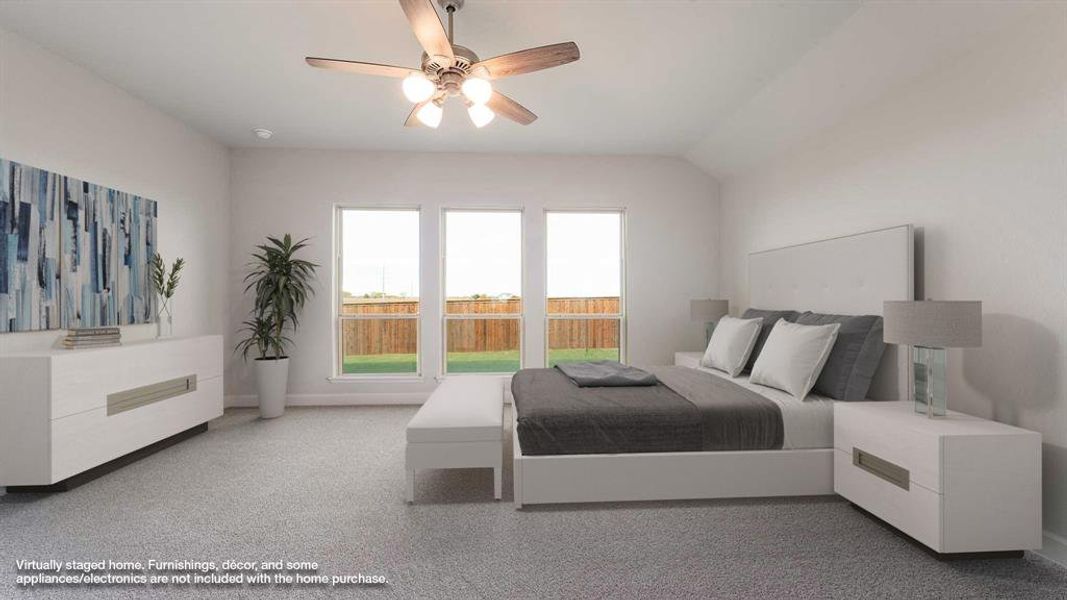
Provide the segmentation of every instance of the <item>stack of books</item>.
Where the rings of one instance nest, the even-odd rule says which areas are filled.
[[[67,335],[63,342],[64,347],[70,349],[103,347],[120,345],[120,339],[121,335],[118,327],[98,327],[96,328],[87,328],[73,329],[69,330]]]

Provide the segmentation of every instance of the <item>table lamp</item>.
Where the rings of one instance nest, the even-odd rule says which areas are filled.
[[[982,303],[978,301],[888,301],[884,302],[884,339],[886,343],[912,346],[913,383],[912,392],[916,412],[932,417],[945,416],[947,409],[947,389],[946,384],[947,348],[980,347],[982,342]]]
[[[729,301],[725,299],[696,299],[690,301],[690,306],[691,320],[705,323],[705,348],[709,342],[716,323],[720,319],[729,314]]]

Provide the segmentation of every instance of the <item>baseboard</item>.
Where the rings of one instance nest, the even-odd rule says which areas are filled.
[[[385,405],[422,405],[429,396],[429,392],[414,392],[392,393],[385,392],[373,393],[316,394],[290,394],[287,398],[287,406],[362,406]],[[225,397],[225,407],[258,407],[258,397],[252,393],[246,395],[229,395]]]
[[[1035,553],[1064,567],[1067,567],[1067,538],[1055,534],[1048,531],[1043,531],[1043,547]]]
[[[422,405],[429,396],[431,392],[365,392],[326,394],[289,394],[287,398],[287,406],[371,406],[394,405]],[[225,395],[224,406],[228,408],[258,407],[258,397],[254,394]],[[510,388],[504,387],[504,404],[509,405],[513,403],[513,399]]]

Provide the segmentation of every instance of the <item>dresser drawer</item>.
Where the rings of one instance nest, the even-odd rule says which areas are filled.
[[[903,488],[900,482],[894,482],[892,465],[868,464],[866,468],[854,464],[853,453],[835,449],[834,482],[834,491],[844,497],[926,545],[936,550],[941,551],[941,521],[940,517],[942,496],[916,483],[905,482]]]
[[[908,414],[900,422],[888,424],[883,419],[871,419],[864,411],[851,409],[845,402],[835,405],[834,422],[834,447],[847,455],[850,461],[854,449],[858,449],[907,470],[911,481],[937,493],[942,492],[941,461],[941,438],[921,429],[925,418]],[[910,427],[909,418],[914,419],[916,427]]]
[[[221,376],[222,355],[222,341],[220,335],[193,338],[174,338],[147,343],[136,343],[108,348],[66,351],[53,356],[51,370],[52,420],[107,406],[107,395],[194,374],[203,380]]]
[[[106,406],[51,421],[52,480],[45,483],[54,483],[163,439],[184,430],[222,416],[222,376],[200,381],[194,391],[108,416]]]

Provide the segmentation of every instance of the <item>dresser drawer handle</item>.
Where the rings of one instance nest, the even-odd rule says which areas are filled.
[[[171,398],[196,391],[197,375],[191,375],[110,394],[107,397],[107,416],[113,415],[132,410]]]
[[[852,458],[853,465],[889,482],[905,490],[910,490],[910,475],[908,470],[863,450],[853,447]]]

